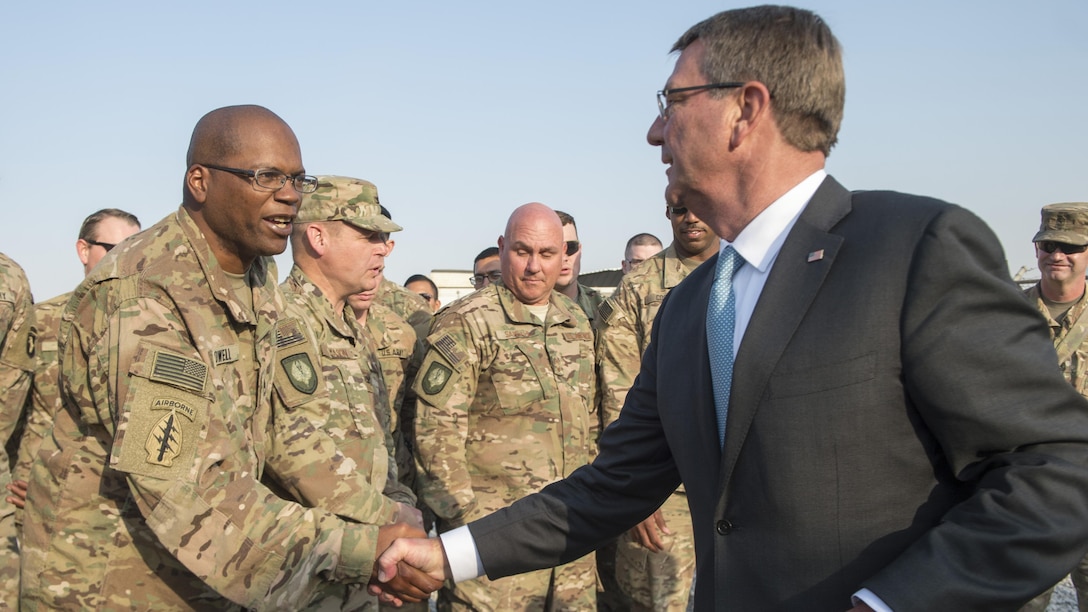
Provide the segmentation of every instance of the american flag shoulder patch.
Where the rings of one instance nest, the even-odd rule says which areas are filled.
[[[466,359],[466,355],[459,349],[455,340],[449,335],[444,335],[432,343],[432,347],[442,355],[450,364],[459,369],[462,362]]]
[[[302,332],[297,320],[293,319],[286,319],[277,323],[275,340],[277,348],[281,349],[295,345],[305,341],[305,337]]]
[[[207,366],[202,362],[166,352],[155,351],[150,379],[154,381],[168,384],[195,392],[202,395],[206,386]]]

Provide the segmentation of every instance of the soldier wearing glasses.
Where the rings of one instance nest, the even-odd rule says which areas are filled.
[[[598,427],[593,366],[593,335],[587,319],[577,304],[553,289],[565,254],[561,222],[553,210],[535,202],[515,210],[499,243],[503,283],[491,285],[451,303],[438,313],[414,387],[417,394],[416,443],[419,496],[437,514],[439,533],[485,515],[572,473],[595,456]],[[596,593],[593,555],[563,566],[494,581],[483,578],[458,584],[439,592],[440,609],[487,611],[541,610],[548,599],[560,610],[594,610]]]
[[[563,232],[565,248],[565,253],[559,277],[556,283],[556,290],[575,301],[593,324],[598,306],[604,301],[604,297],[596,290],[578,282],[582,252],[582,246],[579,239],[574,218],[566,212],[556,211],[563,224]]]
[[[502,274],[498,248],[493,246],[485,249],[476,256],[473,266],[473,275],[469,280],[476,291],[484,288],[491,284],[502,282]]]
[[[1040,229],[1033,239],[1041,280],[1025,291],[1025,295],[1033,302],[1048,323],[1062,372],[1071,385],[1082,395],[1088,396],[1088,294],[1085,290],[1088,263],[1088,202],[1052,204],[1042,207]],[[1084,557],[1071,574],[1081,609],[1088,609],[1088,557]],[[1026,612],[1043,611],[1047,608],[1053,588],[1030,601],[1022,610]]]
[[[304,340],[283,315],[285,305],[271,257],[285,250],[302,193],[314,191],[318,181],[305,173],[297,139],[284,121],[263,107],[241,106],[213,110],[197,123],[187,155],[182,207],[149,229],[111,251],[76,290],[66,310],[60,334],[61,392],[65,403],[34,461],[29,484],[23,542],[21,604],[28,610],[61,608],[150,610],[267,608],[298,609],[320,581],[367,582],[377,553],[395,535],[416,530],[348,522],[327,511],[281,500],[259,481],[273,466],[267,463],[274,368],[300,363],[289,359]],[[312,429],[297,432],[301,441],[324,434]]]

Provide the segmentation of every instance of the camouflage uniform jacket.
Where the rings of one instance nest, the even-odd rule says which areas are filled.
[[[383,525],[396,521],[397,500],[414,507],[416,496],[398,482],[391,433],[382,423],[380,415],[388,410],[388,396],[376,350],[369,336],[358,324],[349,306],[336,313],[327,299],[298,266],[293,266],[288,278],[280,285],[287,303],[285,313],[301,322],[317,351],[306,358],[320,373],[325,383],[308,386],[290,374],[299,366],[277,368],[273,415],[274,428],[273,455],[284,452],[276,463],[298,461],[303,466],[316,460],[340,464],[336,470],[325,472],[322,477],[296,481],[283,478],[295,499],[309,506],[317,506],[361,522]],[[326,432],[342,455],[340,460],[310,452],[292,456],[289,448],[281,448],[279,437],[290,438],[299,428],[300,418]],[[343,491],[342,481],[352,485]]]
[[[424,338],[429,334],[434,314],[430,305],[419,295],[383,277],[379,286],[374,303],[382,305],[390,309],[411,325],[416,332],[418,337]]]
[[[283,297],[277,287],[274,261],[259,258],[248,271],[253,308],[237,296],[188,212],[183,208],[111,251],[79,287],[65,310],[60,336],[61,390],[64,406],[33,462],[27,503],[24,536],[22,609],[177,609],[297,608],[320,579],[365,583],[373,568],[378,527],[348,523],[330,513],[282,500],[259,483],[267,453],[274,365],[306,343],[283,317]]]
[[[26,397],[30,384],[35,361],[37,327],[34,320],[32,294],[25,274],[19,264],[0,252],[0,491],[6,495],[6,485],[11,481],[10,460],[4,447],[14,433],[21,418]],[[5,502],[0,502],[0,516],[10,515],[14,508]]]
[[[30,385],[34,362],[36,328],[33,315],[31,291],[25,274],[17,263],[0,252],[0,610],[19,608],[17,595],[19,582],[20,554],[17,542],[16,507],[2,500],[7,492],[5,487],[11,481],[10,460],[5,446],[16,437],[21,424],[26,395]]]
[[[414,480],[415,467],[412,458],[414,436],[415,396],[409,391],[422,358],[423,347],[413,327],[404,319],[385,306],[373,302],[368,312],[366,329],[375,342],[382,373],[391,402],[388,419],[395,446],[398,477],[404,485],[411,487]]]
[[[648,259],[623,277],[615,292],[600,305],[595,325],[597,333],[596,352],[602,425],[606,426],[615,421],[631,386],[640,369],[642,355],[649,343],[652,325],[662,301],[669,291],[683,280],[688,272],[676,253],[674,244]]]
[[[59,386],[58,335],[61,323],[61,316],[72,294],[66,293],[34,306],[37,334],[37,345],[34,375],[27,401],[28,405],[27,422],[19,447],[18,458],[13,473],[13,479],[28,480],[32,462],[43,439],[51,430],[54,416],[62,407]]]
[[[492,285],[455,301],[438,314],[414,388],[417,393],[416,445],[421,499],[449,526],[456,526],[493,511],[572,473],[595,457],[599,420],[594,413],[593,334],[584,315],[574,302],[553,290],[545,322],[539,320],[504,287]]]
[[[1037,308],[1049,325],[1051,337],[1056,347],[1068,336],[1084,335],[1084,330],[1088,323],[1088,291],[1071,307],[1061,323],[1054,321],[1042,299],[1038,283],[1024,291],[1025,295]],[[1085,340],[1072,352],[1071,356],[1059,365],[1067,381],[1081,394],[1088,397],[1088,335]]]
[[[578,290],[576,303],[583,310],[592,327],[594,323],[598,307],[605,299],[600,292],[593,288],[577,283]]]

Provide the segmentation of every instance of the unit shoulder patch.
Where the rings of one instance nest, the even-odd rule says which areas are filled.
[[[452,373],[452,369],[437,360],[431,363],[424,375],[421,385],[422,390],[429,395],[434,395],[442,391],[450,379]]]

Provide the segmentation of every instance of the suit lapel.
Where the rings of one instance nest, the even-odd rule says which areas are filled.
[[[746,330],[736,358],[719,484],[721,492],[726,490],[739,455],[766,389],[770,376],[830,270],[843,238],[828,231],[850,211],[850,193],[829,176],[821,185],[790,232],[775,261]],[[724,504],[726,496],[722,495],[719,504]]]

